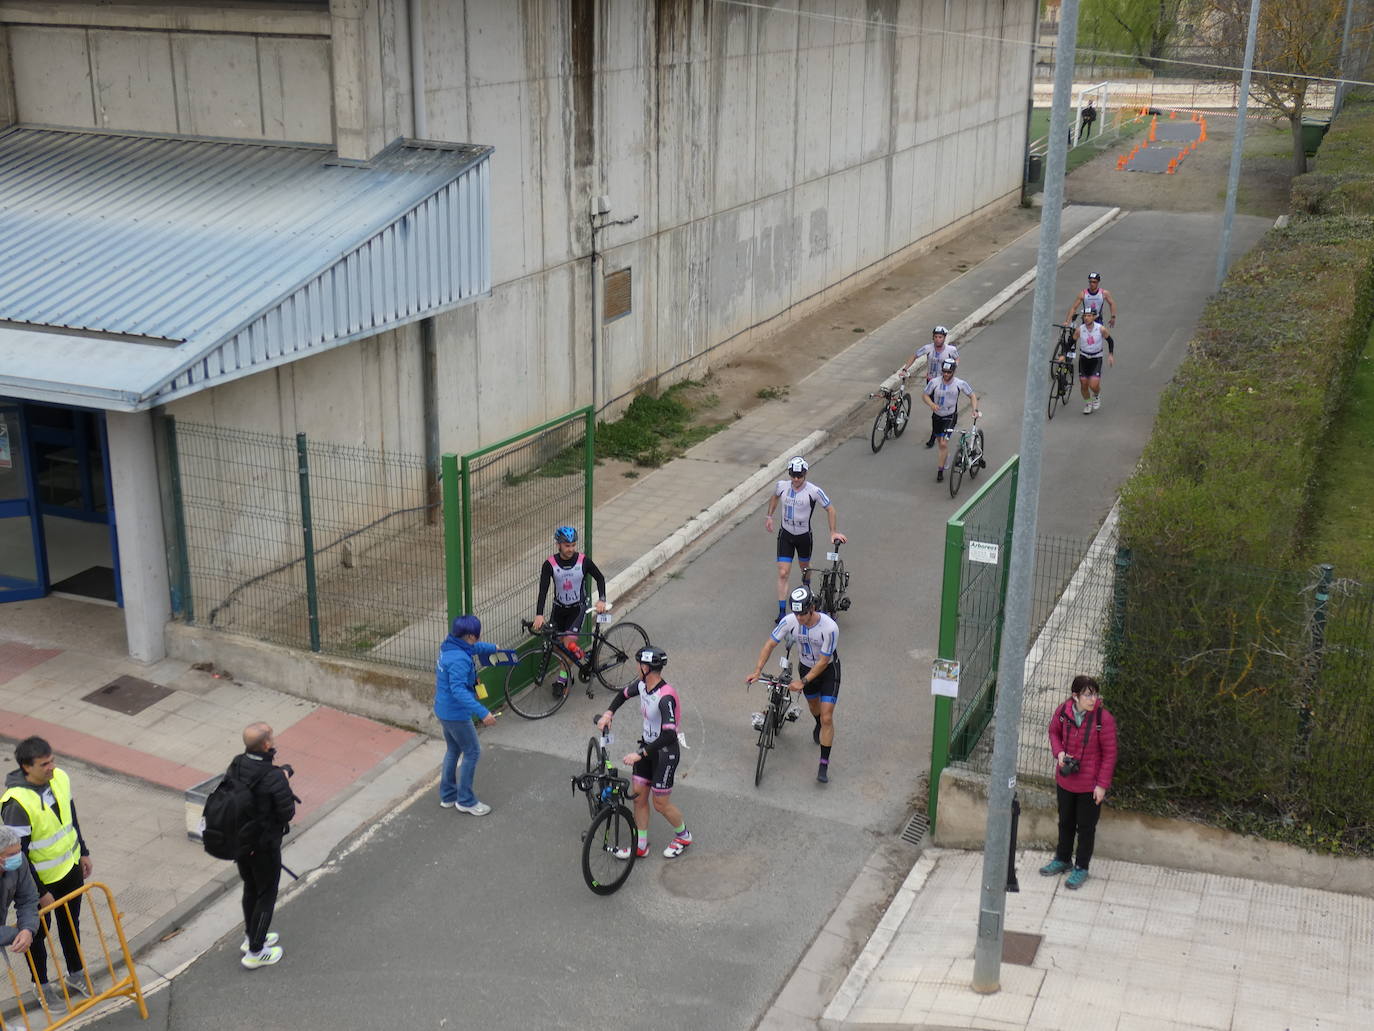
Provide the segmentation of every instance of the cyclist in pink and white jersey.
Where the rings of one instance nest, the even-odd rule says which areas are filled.
[[[636,855],[641,858],[648,855],[649,804],[651,795],[653,807],[673,827],[674,839],[663,852],[666,859],[680,856],[693,842],[681,810],[670,801],[675,772],[680,761],[680,703],[676,690],[660,675],[667,662],[667,654],[649,645],[635,654],[642,680],[620,691],[597,722],[603,732],[610,727],[615,713],[630,698],[638,696],[643,722],[643,736],[638,750],[623,757],[623,763],[632,768],[632,779],[637,788],[634,807],[637,832]],[[620,858],[629,859],[628,848],[617,854]]]
[[[554,535],[558,552],[542,562],[541,567],[536,613],[531,626],[536,632],[545,624],[544,609],[549,590],[553,588],[553,603],[550,619],[554,627],[562,636],[565,646],[580,659],[582,652],[576,641],[585,611],[588,594],[585,578],[590,577],[596,586],[599,599],[595,605],[596,613],[607,611],[605,577],[590,557],[577,551],[577,530],[571,526],[559,526]],[[554,691],[561,692],[567,689],[566,675],[561,671],[554,684]]]

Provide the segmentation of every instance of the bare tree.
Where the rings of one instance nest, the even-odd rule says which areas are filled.
[[[1270,0],[1261,4],[1251,91],[1252,99],[1288,119],[1292,134],[1293,175],[1307,171],[1301,127],[1314,79],[1338,76],[1346,0]],[[1220,63],[1238,69],[1243,60],[1250,4],[1249,0],[1213,0],[1213,12],[1204,29]],[[1369,30],[1367,12],[1352,30],[1365,35]]]

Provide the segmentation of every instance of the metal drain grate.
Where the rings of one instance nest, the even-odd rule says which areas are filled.
[[[128,715],[136,715],[158,701],[174,693],[172,689],[129,675],[124,675],[84,696],[82,700]]]
[[[900,836],[902,840],[915,845],[920,844],[928,829],[928,818],[926,814],[918,811],[911,818]]]

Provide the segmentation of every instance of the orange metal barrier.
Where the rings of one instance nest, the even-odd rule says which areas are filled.
[[[39,934],[43,934],[47,952],[50,981],[61,995],[60,1004],[34,993],[35,968],[30,954],[16,955],[1,947],[14,1000],[0,1017],[0,1031],[23,1028],[27,1031],[45,1031],[65,1026],[100,1003],[120,996],[134,999],[143,1020],[149,1016],[112,892],[104,883],[92,882],[38,910],[40,918],[51,913],[51,919],[40,923]],[[81,970],[67,970],[55,923],[64,921],[66,927],[74,929],[69,904],[78,899],[84,903],[79,926],[84,936],[76,943],[81,959]],[[84,987],[84,992],[72,988],[67,979]],[[91,964],[98,943],[100,953]]]

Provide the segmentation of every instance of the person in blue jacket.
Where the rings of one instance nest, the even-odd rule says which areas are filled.
[[[476,695],[477,657],[489,655],[499,650],[496,645],[478,640],[481,632],[481,622],[475,615],[465,614],[454,619],[449,636],[441,644],[436,667],[436,687],[434,711],[442,726],[447,749],[442,763],[439,789],[441,807],[476,816],[484,816],[492,810],[490,806],[478,800],[472,787],[475,771],[481,750],[473,718],[490,727],[496,719],[481,703]],[[455,778],[455,769],[461,756],[461,771]]]

